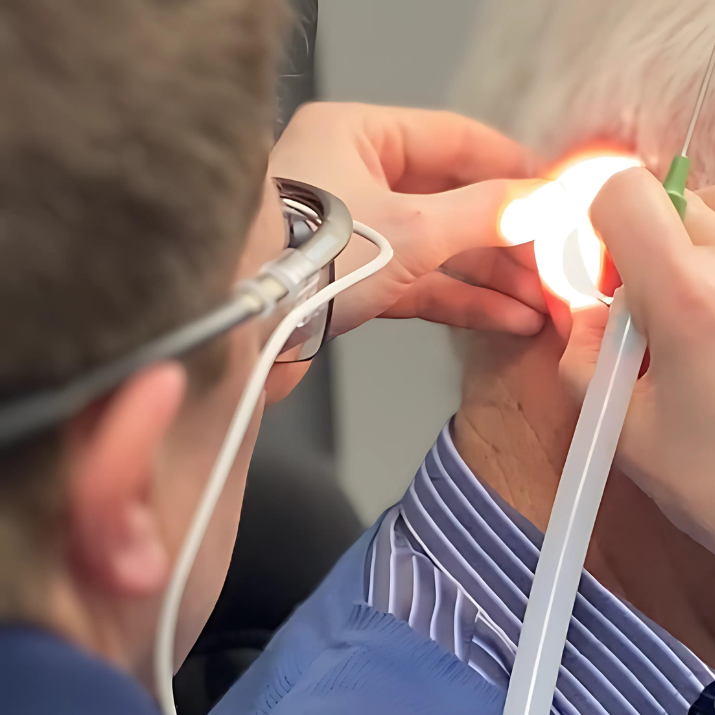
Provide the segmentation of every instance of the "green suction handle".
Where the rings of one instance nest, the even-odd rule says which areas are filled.
[[[684,219],[687,208],[687,202],[684,193],[691,163],[689,158],[681,155],[676,155],[672,162],[667,176],[664,182],[664,187],[681,218]]]

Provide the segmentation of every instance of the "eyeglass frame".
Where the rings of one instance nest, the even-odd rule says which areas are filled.
[[[353,220],[345,204],[329,192],[298,181],[276,178],[275,182],[284,206],[300,214],[317,227],[312,236],[301,245],[264,265],[255,278],[238,282],[233,289],[231,298],[203,316],[152,340],[121,357],[98,366],[60,386],[43,389],[0,405],[0,449],[37,434],[76,414],[100,397],[109,393],[136,372],[153,364],[182,357],[254,318],[269,315],[279,303],[298,304],[302,287],[336,259],[347,246],[353,231]]]

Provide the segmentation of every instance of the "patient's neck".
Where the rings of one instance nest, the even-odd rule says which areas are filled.
[[[565,393],[558,378],[558,363],[563,345],[550,326],[535,338],[527,339],[504,336],[475,336],[470,350],[461,406],[453,424],[455,445],[469,467],[541,530],[545,530],[579,409]],[[670,524],[653,502],[616,468],[609,479],[585,566],[608,589],[622,596],[697,653],[708,665],[715,665],[715,609],[711,608],[715,577],[715,557]]]

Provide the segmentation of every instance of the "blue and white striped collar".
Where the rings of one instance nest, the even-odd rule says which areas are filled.
[[[510,672],[543,536],[540,531],[473,474],[454,447],[448,424],[443,430],[402,500],[387,516],[374,542],[370,583],[370,603],[410,622],[438,641],[439,622],[467,620],[454,627],[451,650],[483,672],[492,674],[496,666]],[[576,601],[559,678],[555,711],[571,715],[579,713],[646,715],[653,713],[683,714],[713,677],[712,672],[682,644],[602,587],[594,578],[584,571]],[[444,577],[456,587],[456,595],[471,602],[469,609],[455,597],[445,598]],[[471,650],[458,653],[463,642],[469,642]]]

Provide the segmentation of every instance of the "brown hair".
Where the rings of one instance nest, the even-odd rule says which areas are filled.
[[[284,8],[280,0],[4,0],[0,5],[0,341],[0,399],[67,379],[207,310],[226,294],[247,229],[259,203],[274,118],[276,57]],[[60,519],[61,497],[56,477],[57,434],[50,434],[0,454],[0,616],[16,613],[22,604],[16,585],[20,566],[43,556],[38,550]]]

